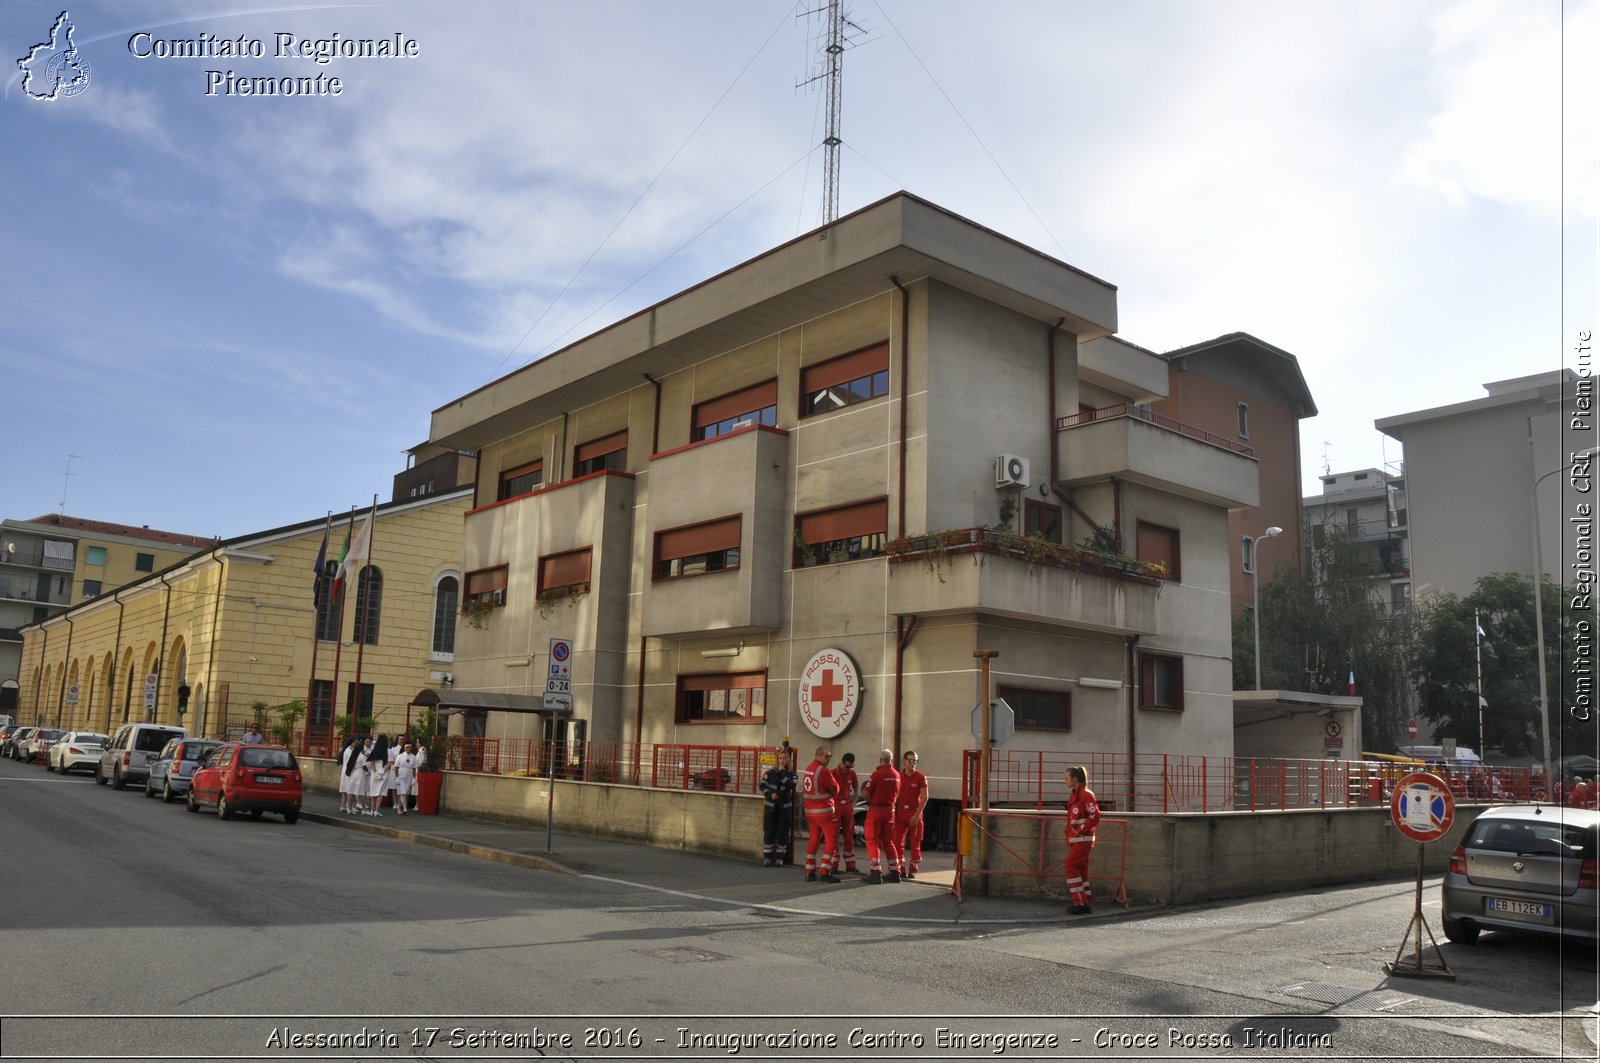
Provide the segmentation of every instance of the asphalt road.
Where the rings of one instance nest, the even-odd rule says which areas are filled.
[[[733,907],[616,878],[535,871],[303,821],[220,819],[4,760],[0,773],[0,1058],[140,1056],[147,1058],[730,1058],[1070,1058],[1269,1055],[1308,1058],[1595,1058],[1588,1007],[1598,999],[1594,950],[1489,933],[1474,947],[1444,946],[1455,982],[1385,978],[1411,914],[1413,886],[1391,883],[1072,923],[949,926],[826,918],[761,906]],[[1429,884],[1430,922],[1438,932],[1436,885]]]

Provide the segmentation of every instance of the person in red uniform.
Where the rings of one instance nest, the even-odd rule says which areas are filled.
[[[1065,875],[1071,903],[1070,913],[1077,915],[1092,913],[1093,901],[1088,871],[1090,855],[1095,842],[1095,831],[1100,819],[1099,807],[1094,794],[1088,787],[1087,774],[1085,767],[1075,765],[1065,771],[1065,780],[1069,790],[1067,809]]]
[[[832,872],[838,853],[838,816],[834,798],[838,791],[838,784],[828,765],[832,755],[829,748],[818,746],[814,759],[801,774],[801,792],[803,809],[808,821],[809,837],[805,861],[806,881],[841,882]],[[819,877],[817,852],[820,846],[822,850]]]
[[[901,881],[898,871],[899,853],[895,838],[894,810],[900,787],[900,774],[894,769],[892,749],[880,750],[878,765],[862,790],[868,804],[865,827],[865,840],[869,861],[870,870],[867,880],[869,884]],[[888,872],[884,873],[884,862],[880,862],[880,854],[886,857]]]
[[[919,758],[915,751],[908,751],[903,754],[900,791],[896,801],[894,833],[896,844],[904,861],[902,872],[905,878],[913,880],[920,869],[924,831],[924,810],[928,800],[928,779],[918,768]]]
[[[859,790],[859,777],[854,768],[855,757],[853,753],[846,752],[841,757],[841,766],[832,770],[840,789],[835,799],[838,815],[839,848],[840,860],[845,871],[858,872],[854,840],[854,821],[855,805]]]

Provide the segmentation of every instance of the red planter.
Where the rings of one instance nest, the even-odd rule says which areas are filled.
[[[438,813],[440,793],[443,777],[441,772],[423,772],[416,775],[417,791],[417,803],[415,812],[426,815]]]

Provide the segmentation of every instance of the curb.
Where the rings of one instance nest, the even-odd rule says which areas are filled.
[[[352,819],[347,816],[326,814],[302,809],[301,818],[318,823],[433,847],[447,851],[525,868],[567,875],[577,875],[575,871],[555,861],[540,857],[478,845],[401,828]]]

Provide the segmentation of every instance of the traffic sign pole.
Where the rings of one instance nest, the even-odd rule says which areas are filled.
[[[1418,842],[1418,858],[1414,910],[1394,961],[1384,964],[1385,971],[1393,975],[1455,979],[1455,975],[1445,963],[1442,954],[1422,911],[1425,845],[1445,837],[1454,822],[1454,800],[1447,782],[1429,772],[1413,772],[1400,779],[1391,798],[1391,815],[1395,825],[1402,833]],[[1422,957],[1422,937],[1426,933],[1439,959],[1437,965],[1424,965]],[[1402,966],[1400,957],[1414,936],[1415,941],[1413,961]]]
[[[974,651],[974,657],[980,661],[981,687],[979,702],[981,709],[981,727],[979,772],[980,813],[982,817],[982,830],[979,847],[979,864],[981,870],[988,870],[991,847],[991,834],[989,817],[990,801],[989,783],[991,768],[992,746],[992,722],[990,661],[1000,655],[998,650],[979,649]],[[983,875],[981,879],[982,892],[987,895],[989,876]]]

